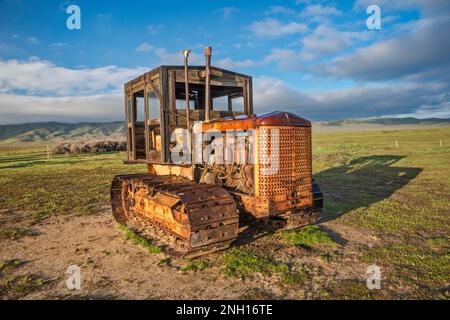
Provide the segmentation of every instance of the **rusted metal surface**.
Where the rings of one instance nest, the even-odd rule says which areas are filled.
[[[205,72],[205,120],[208,121],[210,120],[211,105],[212,101],[211,94],[211,60],[212,48],[208,46],[205,50],[206,65]]]
[[[254,143],[253,148],[255,163],[244,166],[250,169],[251,179],[247,179],[242,170],[237,170],[243,165],[204,165],[200,182],[212,184],[219,184],[227,188],[239,198],[240,208],[257,218],[273,216],[289,211],[297,211],[313,206],[312,177],[312,156],[311,129],[309,121],[305,123],[302,118],[281,112],[276,112],[260,117],[252,117],[242,120],[219,120],[200,124],[202,130],[206,128],[210,129],[212,124],[225,134],[224,130],[232,128],[224,123],[230,123],[233,128],[241,128],[242,123],[249,124],[255,129],[253,137]],[[238,180],[234,180],[232,168],[236,168]],[[250,189],[242,189],[241,185],[250,185]],[[227,177],[227,179],[220,179],[220,174]],[[276,125],[267,126],[267,122]],[[248,153],[248,148],[244,152]]]
[[[205,66],[188,66],[187,70],[188,82],[184,81],[186,71],[184,66],[160,66],[126,83],[124,87],[126,99],[125,104],[134,100],[136,96],[145,97],[145,105],[148,105],[147,94],[154,93],[159,101],[160,121],[158,127],[158,135],[161,142],[161,148],[156,155],[150,142],[149,130],[155,135],[156,126],[149,127],[149,112],[146,113],[144,123],[147,131],[144,146],[135,137],[137,133],[136,104],[132,102],[131,113],[127,118],[127,138],[129,142],[130,149],[127,160],[128,163],[140,163],[145,156],[148,163],[160,163],[167,164],[171,163],[169,146],[170,142],[170,137],[176,127],[186,127],[196,121],[204,121],[208,116],[210,120],[218,117],[235,116],[241,115],[242,111],[225,111],[214,110],[214,106],[210,105],[209,112],[207,112],[207,103],[213,99],[227,95],[235,97],[241,95],[247,96],[244,100],[244,110],[249,116],[252,112],[252,98],[248,94],[253,91],[251,87],[252,81],[250,76],[210,66],[208,68],[210,72],[205,71]],[[176,109],[176,99],[185,99],[186,84],[191,95],[190,101],[196,103],[192,110]],[[209,98],[204,97],[209,90]],[[152,109],[152,105],[147,108]]]
[[[135,222],[144,220],[161,229],[167,233],[167,241],[173,240],[170,245],[172,250],[182,256],[191,256],[217,249],[222,249],[237,237],[239,218],[237,209],[233,198],[227,191],[218,186],[200,185],[185,178],[174,176],[154,176],[146,174],[118,176],[112,181],[111,194],[112,209],[114,216],[119,223],[129,224],[131,220]]]
[[[233,118],[217,119],[196,125],[196,130],[200,132],[206,131],[212,129],[216,129],[220,131],[231,130],[247,130],[256,128],[262,126],[290,126],[311,127],[311,122],[294,114],[287,112],[275,111],[261,115],[241,116]]]
[[[279,215],[276,217],[269,220],[269,223],[275,228],[277,232],[299,228],[308,225],[316,223],[320,216],[320,211],[309,211],[303,210],[305,211],[297,212],[298,213],[289,212]]]
[[[258,128],[257,134],[256,163],[256,171],[255,195],[262,198],[266,198],[276,203],[281,202],[285,203],[286,209],[307,207],[312,205],[312,169],[311,146],[311,127],[301,127],[287,126],[283,127],[263,126]],[[274,162],[267,150],[272,151],[276,149],[278,153]],[[275,139],[272,135],[275,130]]]
[[[189,85],[189,79],[188,64],[188,60],[189,54],[192,50],[185,50],[183,51],[184,59],[184,71],[185,71],[184,75],[185,81],[185,91],[186,111],[186,121],[187,127],[189,130],[190,126],[190,112]],[[173,94],[175,94],[175,92],[173,89]]]

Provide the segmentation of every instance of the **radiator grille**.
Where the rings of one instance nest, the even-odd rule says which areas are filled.
[[[261,197],[268,198],[274,201],[284,201],[288,199],[293,199],[296,207],[312,205],[312,195],[311,184],[312,180],[311,155],[311,128],[307,127],[260,127],[258,131],[258,155],[259,159],[257,173],[257,194]]]

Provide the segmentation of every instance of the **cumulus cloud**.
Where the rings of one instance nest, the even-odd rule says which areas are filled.
[[[256,113],[277,110],[283,110],[290,111],[314,120],[323,120],[406,114],[424,114],[426,109],[428,116],[436,115],[450,117],[449,87],[448,83],[434,84],[410,83],[400,83],[396,85],[372,85],[358,86],[345,89],[316,92],[306,94],[298,90],[291,88],[282,81],[274,78],[262,77],[255,79],[254,97]]]
[[[339,16],[343,13],[335,7],[333,6],[323,6],[320,4],[317,4],[313,5],[309,5],[301,12],[301,16],[309,17],[326,16]]]
[[[28,38],[26,39],[29,44],[36,45],[40,44],[40,40],[32,36],[28,36],[30,37],[26,37]]]
[[[46,97],[38,96],[28,96],[17,94],[12,94],[0,93],[0,124],[9,124],[35,122],[59,121],[68,122],[97,121],[114,121],[123,120],[123,96],[120,94],[111,94],[87,96]]]
[[[361,32],[339,31],[334,27],[330,27],[326,25],[319,25],[312,33],[305,36],[302,40],[303,49],[309,51],[316,51],[323,54],[328,54],[337,52],[341,51],[349,46],[353,41],[367,39],[369,34],[366,32]]]
[[[214,66],[226,69],[247,68],[259,64],[253,60],[249,59],[239,60],[235,60],[227,57],[225,58],[221,58],[213,59],[213,64]],[[154,52],[159,61],[160,64],[167,65],[176,65],[183,64],[183,57],[181,51],[177,52],[173,52],[169,51],[165,48],[155,48]],[[189,56],[189,61],[190,65],[204,65],[205,59],[203,55],[196,52],[192,51]]]
[[[450,1],[446,0],[404,0],[400,1],[384,0],[356,0],[354,4],[354,9],[357,10],[364,9],[373,4],[377,5],[381,7],[382,11],[388,11],[404,10],[419,9],[424,16],[437,15],[443,15],[447,14],[450,10]]]
[[[377,42],[369,46],[361,48],[350,54],[339,57],[327,65],[320,65],[315,69],[319,72],[341,78],[352,78],[357,80],[372,81],[395,79],[402,77],[419,73],[431,68],[445,66],[442,72],[449,72],[450,40],[447,33],[450,27],[450,21],[447,16],[443,18],[429,19],[424,19],[420,20],[411,26],[411,30],[400,34],[390,39]]]
[[[71,69],[57,66],[46,60],[35,59],[31,59],[27,61],[11,60],[4,61],[0,59],[0,92],[19,92],[34,95],[51,95],[55,96],[74,95],[88,95],[121,90],[123,83],[143,73],[147,69],[141,68],[122,68],[115,66],[108,66],[97,68],[93,68]]]
[[[63,47],[67,45],[67,43],[63,42],[55,42],[50,45],[53,47]]]
[[[428,84],[407,82],[394,85],[372,85],[358,86],[345,89],[306,93],[292,88],[279,79],[270,77],[256,77],[254,81],[254,91],[255,113],[277,110],[290,111],[313,120],[323,120],[403,114],[425,116],[445,116],[450,117],[450,106],[449,87],[448,83],[438,83]],[[79,96],[75,95],[55,97],[43,96],[29,96],[18,93],[4,93],[0,94],[0,123],[17,123],[43,121],[64,121],[68,122],[91,121],[111,121],[123,119],[123,98],[122,93],[110,93],[85,96]]]
[[[218,10],[217,12],[220,12],[222,15],[224,20],[229,20],[235,13],[239,12],[239,9],[235,7],[229,6],[227,7],[225,7]]]
[[[150,52],[154,47],[149,44],[145,42],[143,43],[141,43],[136,49],[137,52]]]
[[[310,108],[316,105],[316,101],[307,95],[302,93],[299,91],[291,88],[282,81],[276,78],[263,76],[254,79],[253,84],[254,82],[254,100],[255,112],[265,112],[277,110],[283,110],[288,111],[301,110],[306,108]]]
[[[98,68],[71,69],[57,66],[46,60],[32,59],[27,61],[11,60],[6,61],[0,60],[0,123],[17,123],[43,121],[108,121],[122,119],[123,107],[122,87],[125,82],[132,79],[145,72],[145,68],[121,68],[114,66],[109,66]]]
[[[289,35],[306,32],[308,29],[307,25],[302,23],[292,22],[284,24],[279,21],[279,20],[271,18],[270,18],[255,22],[250,25],[250,29],[253,33],[255,35],[259,37],[277,38],[282,36]]]
[[[401,83],[396,85],[369,85],[340,90],[336,90],[323,93],[317,93],[315,96],[320,105],[322,114],[327,113],[328,117],[335,118],[339,117],[343,118],[393,115],[405,113],[415,113],[419,110],[426,108],[432,108],[435,110],[446,111],[450,114],[448,107],[448,98],[443,97],[449,85],[443,84]],[[319,116],[316,112],[315,117]]]
[[[43,121],[109,121],[123,119],[123,99],[122,92],[124,83],[147,71],[147,68],[120,68],[116,66],[108,66],[96,68],[71,69],[57,66],[48,61],[35,58],[27,61],[11,60],[4,61],[0,59],[0,123],[17,123]],[[181,52],[169,52],[163,48],[155,49],[157,57],[161,58],[161,63],[174,64],[179,64],[182,60]],[[231,59],[225,58],[217,61],[215,65],[225,68],[248,67],[255,63],[251,60],[235,61]],[[193,52],[191,62],[193,64],[203,64],[203,56]]]
[[[256,62],[250,59],[240,60],[234,60],[230,58],[224,58],[222,59],[218,59],[214,64],[215,66],[226,69],[245,68],[252,67],[256,65]]]
[[[279,68],[283,70],[297,70],[301,69],[303,60],[308,59],[308,57],[302,55],[302,53],[295,50],[282,48],[273,48],[270,53],[263,60],[264,63],[276,63]]]
[[[160,64],[165,65],[179,65],[183,64],[184,59],[181,50],[176,52],[169,51],[165,48],[155,48],[154,52]],[[189,61],[190,65],[199,65],[204,64],[204,57],[194,51],[189,54]]]
[[[157,25],[147,25],[147,30],[150,35],[155,35],[159,34],[159,33],[164,27],[164,25],[159,24]]]
[[[269,14],[279,14],[292,15],[296,13],[297,12],[293,9],[288,7],[282,6],[276,5],[278,6],[271,6],[269,10],[264,13]]]
[[[272,48],[270,53],[262,60],[266,63],[276,63],[279,69],[284,70],[293,70],[300,71],[309,70],[308,63],[317,62],[323,58],[345,50],[359,40],[364,40],[369,37],[369,33],[365,31],[360,32],[346,31],[340,31],[327,25],[320,25],[313,31],[306,35],[299,41],[301,45],[301,49],[283,48]]]
[[[26,53],[26,51],[22,49],[4,42],[3,43],[0,39],[0,55],[3,54],[9,55],[10,54],[22,54]]]

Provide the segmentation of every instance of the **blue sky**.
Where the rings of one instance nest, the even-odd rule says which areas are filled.
[[[102,121],[122,119],[121,92],[124,82],[160,64],[182,64],[181,49],[192,48],[192,64],[203,64],[202,48],[210,44],[213,48],[213,65],[249,74],[254,77],[256,111],[287,110],[314,120],[324,120],[381,116],[450,117],[449,89],[450,41],[446,33],[450,26],[450,0],[430,0],[389,1],[385,0],[327,1],[300,0],[283,1],[107,1],[27,1],[0,0],[0,123],[15,123],[29,121]],[[68,30],[66,26],[66,8],[73,3],[81,8],[81,30]],[[368,30],[366,8],[372,3],[381,7],[381,30]]]

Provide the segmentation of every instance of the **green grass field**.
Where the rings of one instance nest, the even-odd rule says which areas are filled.
[[[313,160],[314,176],[324,192],[326,204],[325,220],[337,226],[352,228],[377,239],[374,245],[358,245],[353,259],[362,264],[377,264],[384,270],[383,281],[388,284],[389,289],[380,293],[367,291],[364,286],[350,279],[342,279],[334,283],[327,282],[315,298],[447,298],[450,281],[450,128],[435,128],[433,129],[357,132],[315,133],[313,137]],[[23,223],[30,225],[55,215],[92,215],[109,209],[109,187],[114,174],[145,172],[145,166],[139,165],[127,166],[122,163],[124,153],[48,157],[41,148],[26,150],[0,151],[0,218],[16,217],[1,225],[0,239],[17,239],[28,233]],[[270,273],[280,274],[283,283],[295,291],[295,285],[327,274],[320,269],[306,272],[304,266],[292,266],[286,257],[282,262],[267,252],[259,252],[247,247],[234,249],[223,254],[216,264],[220,267],[226,277],[247,277],[253,273],[260,273],[263,277]],[[307,255],[316,255],[334,267],[345,264],[345,257],[342,250],[346,245],[346,234],[340,235],[342,241],[338,241],[332,233],[328,234],[326,228],[310,228],[279,235],[271,235],[272,239],[284,246],[303,246]],[[198,272],[208,272],[205,263],[205,271],[202,265]]]
[[[363,259],[369,263],[377,263],[389,270],[392,283],[408,286],[416,298],[435,298],[448,297],[448,289],[450,278],[450,128],[440,129],[403,130],[395,131],[323,134],[315,135],[314,154],[314,165],[315,177],[320,183],[326,196],[327,208],[333,218],[337,218],[340,223],[357,226],[368,230],[382,240],[378,245],[363,253]]]

